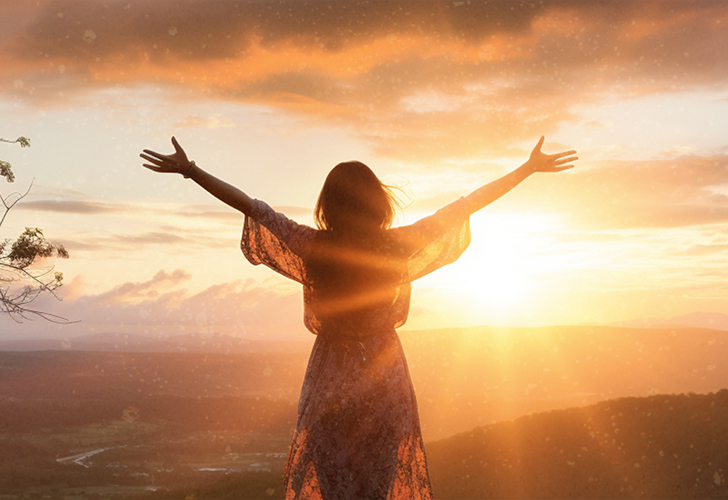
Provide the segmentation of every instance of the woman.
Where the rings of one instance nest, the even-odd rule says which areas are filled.
[[[145,167],[156,172],[184,174],[223,202],[246,214],[241,245],[245,257],[255,265],[262,263],[303,285],[306,327],[317,336],[308,365],[299,403],[297,423],[289,453],[285,477],[286,499],[432,499],[416,402],[405,358],[395,330],[407,320],[411,281],[457,259],[469,244],[469,216],[500,197],[535,172],[558,172],[574,167],[575,150],[549,155],[540,152],[545,137],[541,137],[527,161],[514,171],[412,225],[390,229],[395,207],[391,193],[368,167],[358,161],[339,164],[328,174],[314,212],[317,229],[293,222],[270,207],[202,170],[188,158],[173,136],[174,154],[165,155],[144,149]]]

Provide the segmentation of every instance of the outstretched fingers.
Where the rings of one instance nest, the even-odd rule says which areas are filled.
[[[168,159],[168,155],[164,155],[151,150],[145,149],[142,152],[150,156],[152,156],[161,161],[166,161],[164,160]]]
[[[570,151],[561,152],[549,155],[548,154],[549,158],[556,159],[563,157],[577,154],[577,150],[568,150]]]
[[[157,166],[151,165],[145,163],[141,165],[146,168],[155,172],[161,173],[165,172],[162,168]]]
[[[143,154],[145,153],[140,154],[140,157],[160,167],[165,165],[167,161],[165,158],[160,158],[161,155],[145,150],[143,151],[147,152],[151,154]],[[156,156],[150,156],[154,154]]]
[[[577,160],[578,160],[578,156],[567,156],[569,157],[557,159],[553,163],[553,165],[557,166],[562,165],[567,163],[571,163]]]

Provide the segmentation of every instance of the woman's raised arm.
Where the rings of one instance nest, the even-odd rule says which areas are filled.
[[[576,151],[572,150],[549,155],[541,151],[545,136],[541,136],[537,144],[532,151],[528,160],[522,165],[508,174],[476,190],[467,197],[471,213],[478,211],[507,193],[532,174],[538,172],[545,172],[549,173],[560,172],[574,167],[573,162],[577,160]]]
[[[165,155],[146,149],[140,156],[152,164],[143,163],[144,167],[159,173],[180,173],[186,178],[190,178],[211,194],[223,202],[247,215],[251,214],[253,201],[249,196],[239,189],[206,172],[188,159],[186,154],[175,138],[173,136],[171,140],[175,150],[174,154]]]

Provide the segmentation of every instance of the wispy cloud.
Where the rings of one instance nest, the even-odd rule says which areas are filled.
[[[174,125],[178,127],[188,127],[195,128],[199,127],[213,129],[219,128],[234,127],[234,122],[230,119],[218,114],[214,114],[207,119],[197,115],[189,115],[183,120],[174,123]]]
[[[680,253],[683,255],[692,256],[712,255],[717,254],[728,253],[728,244],[718,244],[712,245],[698,244],[692,246]]]
[[[129,211],[131,207],[124,205],[117,205],[92,201],[78,201],[62,200],[58,201],[48,200],[41,200],[39,201],[25,201],[16,206],[16,210],[24,210],[43,211],[65,213],[90,214],[113,213],[123,211]]]
[[[123,302],[131,300],[138,300],[143,298],[158,297],[161,289],[171,288],[191,278],[190,274],[182,270],[176,270],[171,273],[160,270],[153,278],[145,282],[137,283],[128,282],[118,286],[104,293],[95,296],[95,299],[104,302]]]

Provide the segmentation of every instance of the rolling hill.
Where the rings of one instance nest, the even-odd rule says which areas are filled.
[[[728,459],[728,389],[705,395],[661,395],[604,401],[594,405],[533,415],[472,430],[428,445],[428,455],[435,497],[444,499],[527,498],[727,498],[728,488],[726,481]]]

